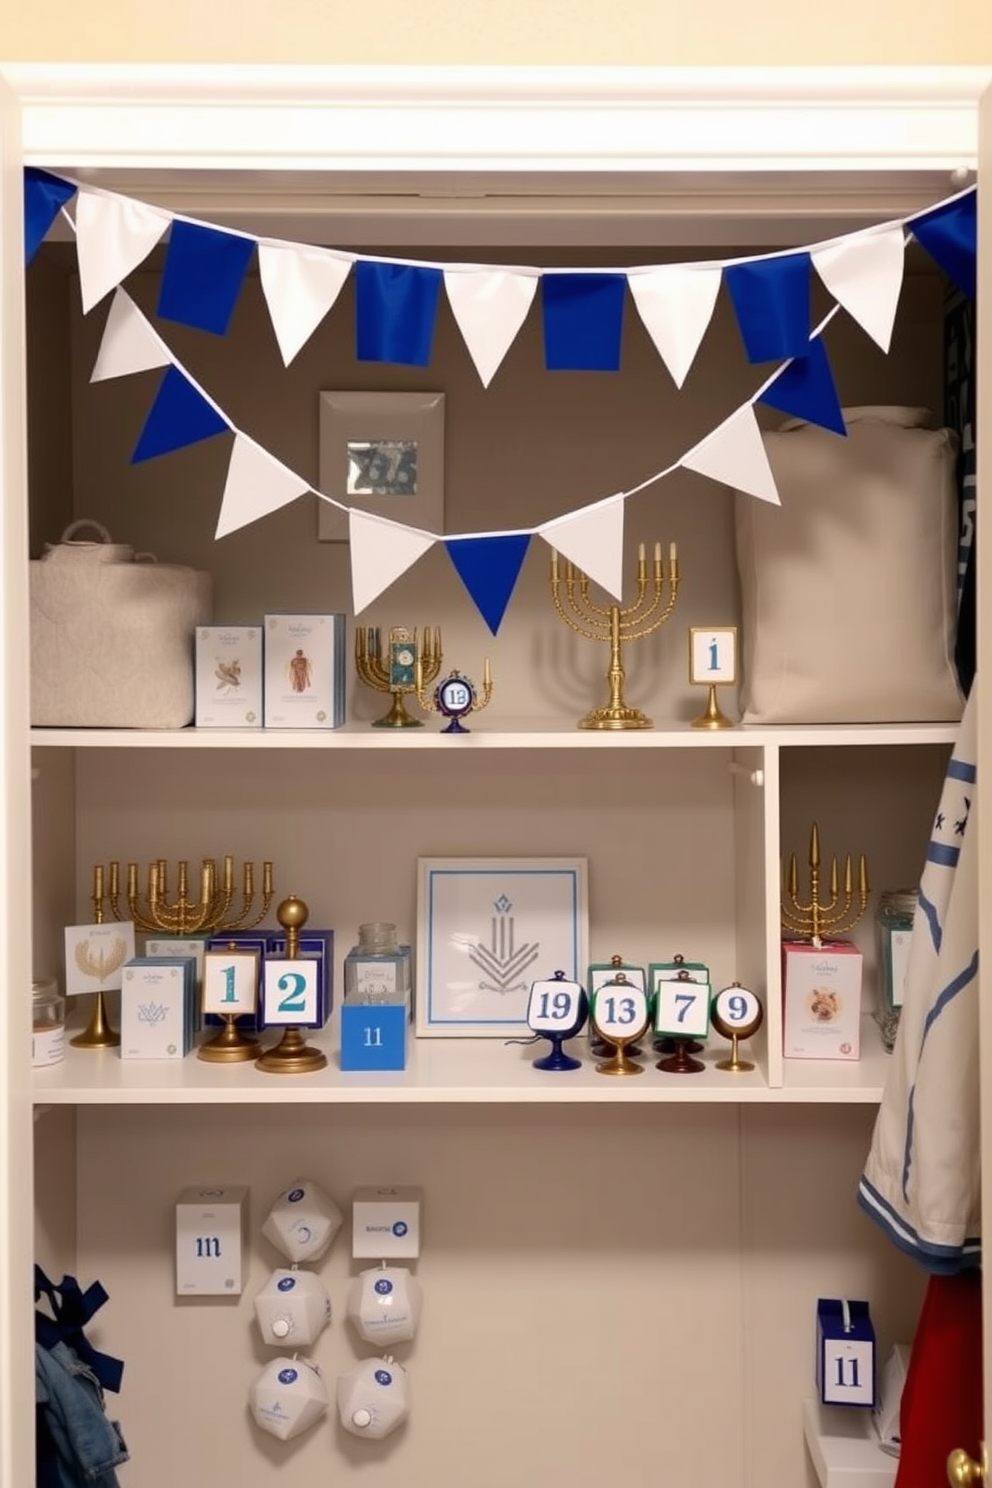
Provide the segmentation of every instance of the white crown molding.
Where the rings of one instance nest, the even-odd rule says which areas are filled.
[[[38,64],[0,64],[0,74],[21,104],[24,157],[30,163],[80,172],[165,169],[372,172],[551,173],[568,175],[623,172],[970,171],[977,165],[978,99],[992,83],[992,68],[786,68],[764,69],[306,67]]]

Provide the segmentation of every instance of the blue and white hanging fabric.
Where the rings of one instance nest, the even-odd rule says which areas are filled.
[[[980,1261],[979,1055],[978,1040],[979,984],[977,852],[977,679],[971,690],[947,772],[926,855],[909,954],[901,1019],[892,1061],[858,1195],[859,1203],[896,1245],[932,1274],[951,1274]]]

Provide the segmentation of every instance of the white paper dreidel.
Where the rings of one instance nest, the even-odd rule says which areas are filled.
[[[375,1440],[386,1437],[407,1419],[410,1410],[409,1391],[406,1371],[390,1357],[364,1360],[346,1374],[339,1377],[337,1385],[337,1402],[340,1420],[344,1429],[357,1436]]]
[[[254,1299],[255,1317],[265,1344],[294,1348],[312,1345],[330,1322],[332,1309],[330,1298],[322,1282],[314,1272],[279,1269],[274,1271]]]
[[[262,1233],[279,1252],[292,1263],[313,1262],[321,1259],[330,1246],[344,1221],[343,1212],[331,1197],[311,1181],[300,1179],[291,1184],[275,1201],[262,1227]]]
[[[406,1267],[383,1267],[367,1270],[352,1280],[348,1295],[347,1313],[360,1338],[369,1343],[380,1346],[388,1346],[413,1340],[419,1324],[422,1302],[422,1288]]]
[[[249,1405],[254,1420],[261,1429],[284,1441],[301,1435],[324,1416],[328,1407],[326,1388],[318,1368],[306,1359],[280,1357],[270,1362],[252,1384],[249,1394]]]

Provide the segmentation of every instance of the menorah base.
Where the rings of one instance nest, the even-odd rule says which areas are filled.
[[[423,721],[410,715],[406,710],[402,693],[394,693],[392,706],[388,713],[373,722],[371,726],[378,728],[416,728],[423,727]]]
[[[588,730],[637,730],[653,728],[653,720],[640,710],[623,704],[612,704],[591,711],[578,721],[578,728]]]

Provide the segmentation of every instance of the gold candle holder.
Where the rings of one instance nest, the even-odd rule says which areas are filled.
[[[234,908],[236,894],[232,856],[225,856],[219,875],[215,859],[204,859],[201,864],[198,897],[191,897],[189,860],[180,860],[177,869],[177,888],[174,896],[170,892],[168,863],[164,858],[151,861],[148,866],[146,891],[142,899],[138,886],[138,865],[132,861],[127,864],[127,876],[122,905],[119,861],[111,860],[106,898],[116,920],[130,920],[144,933],[184,936],[249,930],[260,924],[268,914],[274,895],[272,861],[263,861],[261,904],[257,899],[254,880],[254,864],[246,860],[243,865],[240,907]],[[101,866],[101,895],[103,899]]]
[[[300,1027],[285,1027],[281,1041],[273,1048],[265,1052],[256,1062],[256,1067],[264,1072],[279,1074],[299,1074],[315,1072],[325,1067],[327,1063],[326,1055],[320,1050],[306,1044],[304,1033]],[[302,899],[292,895],[280,903],[276,912],[276,918],[285,932],[286,946],[285,961],[298,960],[299,948],[299,935],[309,916],[308,906]]]
[[[111,1027],[107,1011],[105,995],[101,988],[95,992],[95,998],[89,1021],[85,1030],[71,1039],[70,1043],[73,1047],[92,1049],[116,1047],[120,1046],[120,1034]],[[94,924],[104,924],[104,873],[102,864],[94,868],[92,897]]]
[[[829,877],[829,900],[821,898],[821,863],[818,825],[814,822],[811,828],[808,862],[809,874],[808,898],[802,901],[799,896],[797,862],[794,852],[790,857],[787,886],[781,902],[781,924],[786,935],[819,944],[824,938],[837,938],[853,929],[865,913],[870,892],[865,854],[859,856],[858,887],[854,887],[852,860],[849,853],[845,860],[843,892],[840,888],[837,859],[832,855]]]
[[[362,682],[378,691],[391,693],[392,705],[388,712],[371,724],[374,728],[400,728],[423,727],[423,721],[413,717],[405,710],[404,697],[418,690],[418,667],[420,674],[420,686],[430,685],[437,676],[442,662],[442,648],[440,627],[425,627],[421,641],[415,628],[395,627],[388,632],[387,648],[384,654],[380,629],[376,627],[357,627],[355,638],[355,664],[357,673]]]
[[[558,552],[552,554],[550,576],[551,595],[558,615],[575,633],[590,640],[606,642],[610,648],[610,659],[606,677],[609,690],[608,704],[592,710],[578,722],[579,729],[628,730],[653,728],[653,722],[642,710],[627,705],[624,695],[623,645],[650,636],[669,618],[676,602],[680,577],[676,543],[670,544],[670,558],[667,576],[664,570],[660,543],[655,543],[652,575],[649,582],[644,544],[639,545],[636,598],[626,609],[619,604],[599,605],[590,597],[588,577],[569,562],[565,563],[564,580],[560,573]],[[667,599],[662,603],[667,584]]]

